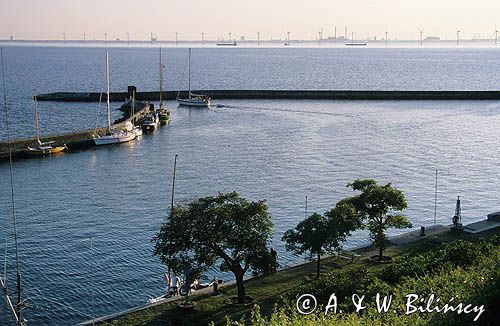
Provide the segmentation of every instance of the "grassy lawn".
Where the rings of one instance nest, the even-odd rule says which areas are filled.
[[[191,297],[197,304],[195,311],[189,314],[183,314],[177,307],[177,302],[167,303],[130,314],[119,319],[112,321],[111,324],[119,325],[206,325],[213,321],[218,326],[226,323],[226,315],[235,321],[246,316],[245,314],[251,310],[252,304],[244,307],[231,304],[231,298],[236,296],[236,286],[229,286],[221,289],[221,294],[217,296],[211,296],[207,294]],[[247,295],[252,296],[260,307],[261,315],[267,315],[271,313],[275,304],[281,295],[312,280],[315,275],[316,263],[313,262],[284,270],[269,276],[254,278],[245,282]],[[401,245],[392,245],[386,250],[385,255],[390,255],[396,260],[406,255],[420,253],[437,248],[445,242],[450,242],[458,239],[475,240],[481,238],[488,238],[500,232],[500,227],[477,235],[465,234],[457,236],[448,232],[435,236],[431,236]],[[377,254],[377,250],[373,246],[356,251],[362,256],[353,262],[340,259],[328,258],[323,260],[321,265],[322,274],[353,270],[363,267],[373,270],[380,269],[383,265],[369,262],[368,257]]]

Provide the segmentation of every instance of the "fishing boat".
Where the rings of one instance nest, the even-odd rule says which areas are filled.
[[[63,152],[67,148],[66,145],[60,146],[52,146],[56,141],[42,142],[40,139],[38,119],[38,107],[37,96],[34,96],[35,118],[36,134],[38,146],[34,147],[29,147],[25,150],[25,154],[36,156],[47,155]]]
[[[178,93],[177,100],[180,105],[195,107],[204,107],[209,108],[211,99],[209,97],[205,95],[193,94],[191,91],[191,48],[189,48],[188,56],[189,58],[188,62],[189,60],[188,68],[189,66],[188,77],[188,97],[183,99],[179,98],[179,94]]]
[[[107,99],[107,130],[106,134],[102,135],[94,135],[93,140],[96,146],[107,145],[121,143],[130,141],[135,139],[136,135],[134,132],[126,129],[125,130],[111,129],[110,106],[110,94],[109,71],[109,61],[108,52],[106,49],[105,53],[106,59],[106,77]]]
[[[167,124],[170,120],[170,111],[164,108],[163,97],[163,70],[165,66],[163,65],[162,60],[162,50],[160,47],[160,53],[159,57],[160,65],[160,87],[159,98],[160,102],[158,111],[157,112],[161,126]]]

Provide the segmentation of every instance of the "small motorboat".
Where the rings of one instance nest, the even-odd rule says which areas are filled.
[[[143,117],[141,121],[141,125],[143,130],[146,131],[154,131],[159,124],[159,118],[157,113],[155,112],[147,112]]]

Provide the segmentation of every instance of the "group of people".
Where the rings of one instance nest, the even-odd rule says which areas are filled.
[[[164,280],[167,285],[167,293],[173,295],[171,296],[176,296],[180,294],[180,289],[184,282],[181,278],[175,275],[171,276],[169,276],[165,271],[164,276]]]
[[[167,285],[166,290],[168,296],[186,295],[189,291],[193,290],[197,290],[208,287],[213,287],[214,293],[218,291],[218,285],[223,282],[215,277],[210,283],[200,283],[198,279],[196,279],[190,284],[188,289],[186,282],[180,277],[175,275],[169,276],[166,271],[164,274],[164,280]]]

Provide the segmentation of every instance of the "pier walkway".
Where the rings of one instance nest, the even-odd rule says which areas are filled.
[[[93,129],[73,132],[50,135],[42,135],[40,140],[45,141],[50,140],[55,142],[55,144],[61,145],[66,144],[69,150],[80,150],[94,147],[95,145],[92,139],[95,133],[102,135],[107,131],[107,128],[98,128],[97,130]],[[28,146],[36,146],[37,142],[37,137],[30,137],[32,138],[16,139],[10,142],[4,141],[0,142],[0,159],[7,159],[9,155],[9,144],[11,147],[13,157],[21,156],[24,150],[28,148]],[[117,120],[112,126],[112,128],[123,128],[126,122],[138,118],[149,109],[149,105],[143,103],[140,110],[137,111],[132,117],[125,113],[125,117]]]

